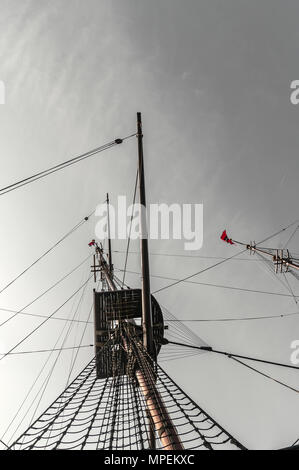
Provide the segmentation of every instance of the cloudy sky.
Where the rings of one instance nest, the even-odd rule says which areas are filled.
[[[6,85],[6,104],[0,107],[0,183],[1,187],[112,140],[135,132],[136,111],[143,111],[148,195],[149,202],[204,203],[204,247],[190,259],[156,256],[151,259],[152,275],[182,278],[213,264],[215,260],[199,258],[195,255],[226,257],[236,253],[236,249],[222,244],[218,237],[225,227],[235,239],[246,241],[263,239],[298,219],[298,130],[299,108],[290,103],[290,83],[299,78],[298,59],[299,30],[297,24],[299,6],[297,1],[259,0],[155,0],[150,2],[133,0],[0,0],[0,78]],[[3,287],[106,198],[105,193],[110,191],[112,203],[120,195],[132,196],[136,172],[137,153],[135,140],[131,140],[122,146],[0,198],[1,224],[0,241],[0,282]],[[195,400],[245,445],[251,448],[277,448],[291,444],[299,437],[298,420],[299,404],[298,395],[224,358],[207,355],[164,363],[165,367]],[[240,292],[205,286],[181,284],[158,295],[158,300],[180,319],[198,319],[274,315],[297,312],[298,308],[292,297]],[[299,338],[297,315],[278,319],[241,322],[191,323],[192,329],[208,343],[217,348],[289,363],[291,342]],[[88,255],[88,243],[94,235],[95,220],[91,219],[61,246],[1,295],[0,308],[19,310],[73,268]],[[0,434],[4,433],[46,360],[45,355],[13,356],[1,361]],[[245,254],[246,261],[233,261],[195,278],[196,281],[289,294],[282,284],[261,265]],[[24,408],[4,440],[23,430],[34,411],[42,411],[63,389],[67,379],[72,353],[65,352],[58,359],[56,371],[38,405],[38,399],[22,422],[22,417],[47,376],[56,356],[51,358]],[[28,310],[48,316],[88,278],[88,262],[62,285]],[[1,352],[6,351],[41,322],[40,318],[19,316],[0,329]],[[20,347],[20,351],[54,347],[64,324],[52,320]],[[259,369],[299,389],[298,373],[259,365]],[[183,253],[183,243],[159,241],[151,243],[152,253]],[[87,319],[91,304],[93,286],[89,285],[80,306],[80,318]],[[80,353],[73,374],[92,358],[92,348]],[[78,344],[85,326],[78,323],[68,344]],[[271,240],[271,247],[283,247],[291,232]],[[63,309],[63,316],[71,316],[78,303],[77,297]],[[129,271],[139,271],[138,256],[131,254],[128,267]],[[140,277],[128,273],[127,282],[134,287],[139,285]],[[153,292],[170,282],[152,278]],[[91,344],[93,336],[91,324],[83,339],[83,344]],[[123,254],[115,254],[115,267],[123,269]],[[290,242],[290,249],[298,252],[299,236]],[[115,242],[115,250],[124,250],[125,243]],[[298,294],[298,286],[290,279],[293,290]],[[3,321],[11,315],[2,311]]]

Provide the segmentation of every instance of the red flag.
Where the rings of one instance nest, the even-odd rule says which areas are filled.
[[[93,240],[93,241],[89,243],[89,247],[91,247],[95,246],[95,240]]]
[[[224,230],[221,236],[221,240],[231,245],[234,245],[235,244],[231,238],[230,240],[227,234],[227,232],[228,231]]]
[[[227,238],[227,234],[226,230],[224,230],[221,236],[221,240],[226,241],[228,237]]]

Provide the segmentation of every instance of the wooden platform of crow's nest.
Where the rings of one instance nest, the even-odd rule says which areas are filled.
[[[121,340],[121,325],[129,322],[136,335],[142,337],[142,294],[140,289],[128,289],[126,290],[94,292],[95,340],[95,350],[97,369],[97,378],[102,379],[112,377],[115,373],[115,363],[117,363],[117,369],[120,375],[127,375],[128,356],[125,352]],[[163,342],[164,332],[164,323],[162,311],[156,299],[152,295],[153,336],[157,355]]]

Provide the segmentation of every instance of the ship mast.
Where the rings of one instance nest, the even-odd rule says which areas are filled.
[[[138,149],[139,186],[141,211],[140,216],[141,242],[141,261],[142,283],[142,316],[143,338],[144,349],[153,357],[154,356],[153,331],[151,305],[150,279],[149,268],[148,232],[147,222],[146,201],[144,165],[143,142],[142,116],[140,112],[137,115],[137,127]]]
[[[156,449],[156,434],[158,435],[162,445],[163,450],[182,450],[184,449],[179,436],[156,385],[156,380],[152,372],[157,358],[153,336],[152,299],[150,288],[149,256],[147,227],[145,182],[144,167],[143,142],[142,120],[141,113],[137,114],[137,122],[138,154],[139,179],[140,201],[141,208],[140,215],[142,287],[141,297],[142,311],[143,363],[147,366],[136,370],[136,379],[146,404],[147,409],[149,445],[151,449]],[[105,259],[103,249],[96,244],[96,249],[99,259],[100,269],[108,286],[109,290],[114,291],[118,290],[113,278],[112,251],[111,244],[110,231],[109,210],[108,212],[108,224],[109,250],[108,263]],[[130,346],[124,338],[124,346],[128,353]],[[109,209],[109,197],[107,194],[107,203]],[[134,320],[126,320],[129,322],[134,324]],[[138,355],[141,352],[135,351]]]
[[[150,276],[149,263],[148,234],[146,204],[145,178],[144,165],[143,140],[142,114],[138,111],[137,116],[138,161],[139,175],[139,185],[141,212],[140,215],[141,240],[141,261],[142,283],[142,316],[143,342],[144,348],[151,357],[156,361],[156,351],[154,350],[153,331],[153,325],[151,305]],[[141,390],[145,398],[148,407],[149,423],[150,432],[151,436],[150,440],[153,444],[154,438],[153,427],[155,427],[165,450],[183,450],[182,444],[175,427],[169,415],[152,377],[146,377],[141,371],[137,371],[136,376]]]

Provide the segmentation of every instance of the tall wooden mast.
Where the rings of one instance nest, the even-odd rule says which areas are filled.
[[[142,116],[140,112],[137,115],[138,160],[139,176],[139,185],[141,212],[140,217],[141,239],[141,261],[142,283],[142,317],[143,339],[144,348],[151,357],[156,361],[156,355],[153,338],[153,326],[151,302],[149,258],[148,241],[148,231],[146,207],[145,177],[144,166],[143,137]],[[145,398],[147,405],[147,412],[149,416],[150,442],[151,446],[154,446],[154,429],[155,429],[165,450],[183,450],[182,444],[175,427],[169,415],[152,377],[149,377],[140,370],[138,370],[136,376],[141,390]]]
[[[153,335],[152,320],[150,283],[149,262],[148,237],[147,215],[146,210],[145,176],[144,171],[143,137],[142,118],[140,111],[137,115],[137,127],[138,149],[139,186],[141,213],[140,221],[141,235],[141,261],[142,283],[142,316],[143,342],[144,346],[149,355],[153,357],[155,353],[154,350]]]

